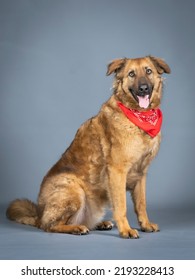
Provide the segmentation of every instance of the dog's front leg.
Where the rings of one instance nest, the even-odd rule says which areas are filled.
[[[158,225],[150,222],[148,218],[146,207],[146,175],[145,173],[137,183],[135,187],[131,192],[134,204],[134,208],[137,215],[138,221],[141,227],[142,231],[151,232],[157,231],[159,230]]]
[[[114,167],[109,167],[109,183],[110,195],[113,211],[113,217],[116,222],[121,237],[126,238],[139,238],[139,234],[138,234],[137,230],[131,228],[128,222],[126,212],[127,212],[126,199],[126,173],[122,170],[120,168]]]

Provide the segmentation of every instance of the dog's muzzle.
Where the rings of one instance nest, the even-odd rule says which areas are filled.
[[[150,98],[152,94],[153,88],[152,86],[146,83],[142,83],[140,84],[139,85],[137,90],[136,90],[132,88],[129,89],[132,94],[134,98],[138,103],[140,108],[148,109],[150,102]]]

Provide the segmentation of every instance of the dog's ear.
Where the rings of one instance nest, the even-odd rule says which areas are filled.
[[[166,62],[160,58],[155,57],[151,56],[149,56],[150,59],[153,63],[157,70],[159,74],[167,73],[167,74],[171,73],[171,69],[170,68]]]
[[[119,70],[125,65],[126,59],[127,58],[123,58],[121,59],[116,59],[112,61],[112,62],[108,64],[106,76],[107,74],[107,76],[113,73],[114,71],[115,73]]]

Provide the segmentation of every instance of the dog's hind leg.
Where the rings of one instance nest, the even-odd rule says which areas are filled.
[[[113,227],[114,226],[112,222],[110,221],[105,221],[101,222],[97,224],[95,229],[98,230],[111,230]]]
[[[78,235],[85,235],[89,233],[89,229],[84,225],[65,225],[63,221],[61,221],[57,222],[54,226],[53,224],[47,231],[52,232],[62,233],[66,233]]]
[[[46,203],[42,214],[40,228],[48,232],[54,232],[63,233],[76,234],[80,235],[87,234],[89,231],[87,227],[82,223],[85,219],[85,195],[81,187],[75,188],[74,189],[65,185],[64,189],[62,186],[50,196]]]

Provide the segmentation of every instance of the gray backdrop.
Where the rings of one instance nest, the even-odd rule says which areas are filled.
[[[195,101],[194,82],[195,38],[194,34],[195,20],[194,14],[195,6],[194,0],[179,1],[169,0],[100,0],[96,1],[86,0],[0,0],[0,116],[1,166],[0,203],[5,205],[11,200],[18,197],[25,197],[36,200],[42,178],[50,167],[54,164],[71,142],[78,127],[87,119],[97,113],[102,103],[108,99],[111,93],[112,78],[105,76],[107,63],[114,58],[125,57],[138,57],[150,54],[164,58],[172,69],[172,74],[166,76],[165,87],[162,108],[164,114],[163,133],[163,139],[160,152],[150,168],[148,180],[147,193],[149,206],[184,208],[194,206],[195,193],[194,178],[194,153],[195,149],[194,108]]]

